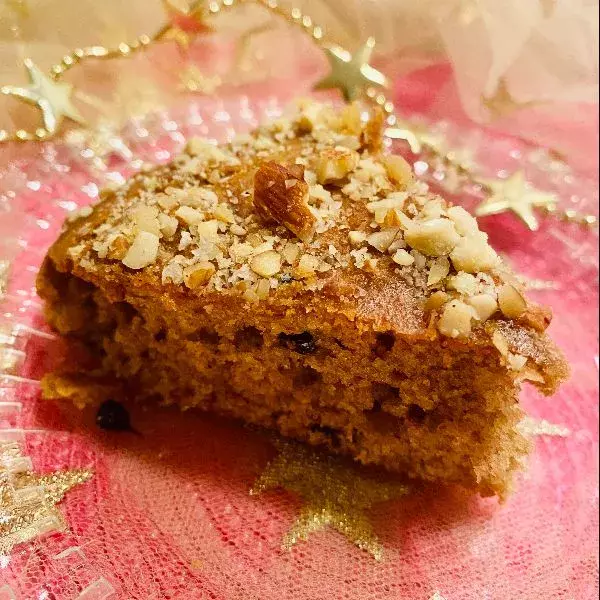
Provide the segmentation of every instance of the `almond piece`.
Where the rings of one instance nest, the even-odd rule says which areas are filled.
[[[360,159],[358,153],[349,150],[338,148],[330,148],[323,151],[318,158],[316,164],[316,169],[317,181],[321,184],[325,184],[335,182],[341,180],[354,170],[358,165]]]
[[[500,289],[498,293],[498,302],[501,312],[507,317],[511,319],[519,318],[525,311],[527,307],[526,301],[520,292],[513,286],[509,284],[505,284]]]
[[[310,210],[308,203],[309,195],[308,184],[299,178],[296,184],[291,187],[286,186],[286,181],[297,178],[298,170],[291,170],[275,162],[271,161],[263,164],[256,173],[254,179],[254,204],[257,211],[264,219],[273,220],[285,226],[302,240],[307,242],[313,236],[317,220]]]
[[[478,319],[483,322],[487,321],[498,309],[498,305],[495,298],[489,294],[478,294],[467,298],[467,303],[473,307],[478,315]]]
[[[308,278],[314,276],[316,270],[318,269],[320,262],[318,258],[314,256],[308,254],[304,254],[300,259],[298,266],[294,270],[294,276],[300,278]]]

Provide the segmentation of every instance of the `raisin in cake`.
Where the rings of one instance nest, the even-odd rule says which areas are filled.
[[[195,139],[173,163],[139,173],[120,189],[103,192],[100,202],[72,217],[46,258],[37,283],[50,322],[60,333],[81,340],[100,360],[103,372],[132,399],[158,398],[165,403],[230,415],[357,459],[429,481],[454,482],[486,494],[505,494],[529,444],[516,427],[523,416],[517,400],[521,383],[527,379],[547,395],[553,393],[568,371],[563,357],[545,333],[551,313],[527,300],[519,283],[491,247],[470,213],[430,192],[426,184],[416,180],[404,159],[382,152],[382,114],[363,115],[355,104],[337,111],[328,106],[306,102],[291,119],[282,119],[220,147]]]

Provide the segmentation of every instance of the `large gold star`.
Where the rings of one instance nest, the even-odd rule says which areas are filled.
[[[91,471],[80,469],[69,471],[59,471],[43,475],[36,474],[26,471],[20,472],[18,465],[24,460],[16,444],[0,444],[0,554],[6,554],[17,544],[29,541],[42,534],[61,529],[65,527],[64,519],[56,505],[62,500],[66,493],[76,486],[90,479],[92,475]]]
[[[507,116],[515,111],[538,105],[540,101],[532,101],[520,102],[516,101],[508,89],[507,83],[505,78],[501,77],[498,81],[496,89],[493,95],[481,97],[482,102],[489,112],[492,119],[498,119]]]
[[[73,87],[70,83],[57,82],[48,77],[35,65],[31,59],[24,59],[24,65],[27,70],[30,81],[29,87],[3,86],[0,90],[2,94],[13,96],[38,107],[42,114],[44,127],[49,134],[55,133],[65,117],[81,124],[85,123],[84,119],[71,101]]]
[[[330,64],[330,73],[324,78],[315,84],[315,89],[327,89],[334,88],[339,89],[346,101],[352,101],[358,98],[363,90],[370,86],[387,86],[387,80],[381,72],[370,66],[369,62],[375,43],[374,38],[369,38],[366,43],[353,54],[338,46],[325,47],[326,56]]]
[[[528,184],[522,171],[517,171],[506,179],[487,179],[479,181],[490,190],[489,196],[475,209],[476,216],[485,216],[503,213],[507,211],[512,211],[524,222],[531,231],[535,231],[540,227],[534,212],[533,207],[545,207],[550,209],[556,206],[558,199],[554,194],[538,190]]]
[[[279,454],[266,468],[249,492],[253,494],[280,487],[297,494],[302,498],[304,505],[298,517],[284,538],[282,546],[288,550],[300,540],[306,540],[310,534],[329,526],[335,529],[360,548],[367,551],[378,561],[382,558],[383,550],[364,511],[376,504],[397,498],[408,493],[408,487],[392,480],[366,476],[359,469],[338,459],[293,442],[278,441]]]
[[[169,18],[170,24],[159,36],[161,40],[170,40],[174,41],[182,52],[187,52],[191,43],[195,37],[201,34],[212,32],[212,28],[204,23],[204,2],[200,1],[191,2],[189,5],[181,7],[181,3],[174,3],[173,0],[162,0],[164,8]]]

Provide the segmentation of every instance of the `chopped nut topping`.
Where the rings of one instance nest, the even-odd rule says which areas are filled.
[[[359,245],[363,243],[367,238],[367,234],[364,233],[360,231],[350,231],[348,235],[350,243],[354,245]]]
[[[308,278],[313,276],[315,272],[319,267],[320,261],[315,256],[304,254],[300,259],[299,263],[297,267],[294,271],[294,275],[299,278]]]
[[[437,311],[445,305],[449,298],[448,294],[442,291],[436,291],[430,296],[428,298],[425,304],[425,311]]]
[[[367,243],[375,248],[381,252],[386,252],[394,240],[396,236],[399,232],[399,228],[393,228],[380,231],[374,233],[369,235],[366,239]]]
[[[215,267],[211,262],[203,261],[184,268],[183,271],[183,278],[186,286],[191,289],[195,289],[207,284],[215,272]]]
[[[254,184],[254,205],[263,218],[272,219],[286,227],[304,241],[310,240],[314,233],[316,220],[308,205],[308,185],[303,181],[296,180],[291,172],[283,166],[273,162],[269,162],[262,165],[255,175]],[[293,179],[298,182],[292,187],[288,187],[285,182]],[[270,181],[274,184],[269,186]]]
[[[413,174],[412,169],[408,162],[402,157],[398,155],[388,155],[381,158],[388,176],[393,182],[405,188],[413,181]]]
[[[410,266],[415,262],[415,258],[404,249],[398,249],[392,257],[392,260],[397,264],[401,266]]]
[[[498,257],[495,251],[490,247],[484,234],[470,235],[461,239],[451,253],[450,257],[454,266],[457,270],[475,274],[481,271],[485,272],[490,271],[498,265]]]
[[[429,272],[427,282],[427,286],[432,286],[436,285],[442,281],[448,274],[450,270],[450,263],[446,257],[441,257],[435,259],[432,263]]]
[[[317,179],[320,184],[330,183],[338,181],[342,179],[356,168],[359,162],[359,154],[345,148],[337,147],[323,152],[316,162],[316,171]]]
[[[405,239],[408,244],[417,250],[428,256],[440,256],[448,254],[454,249],[461,239],[456,231],[453,223],[449,219],[437,218],[423,222],[413,222],[409,229],[405,232]]]
[[[188,206],[180,206],[175,212],[175,216],[182,220],[184,222],[189,225],[193,225],[199,223],[203,221],[204,217],[203,213],[195,209]]]
[[[132,269],[141,269],[153,263],[156,259],[158,253],[159,243],[159,237],[152,233],[144,231],[140,231],[136,236],[133,242],[122,261],[124,265]]]
[[[468,336],[471,331],[471,322],[475,315],[473,308],[466,304],[458,300],[452,300],[445,305],[440,319],[438,323],[438,329],[442,335],[454,338]]]
[[[498,302],[501,312],[507,317],[513,319],[517,319],[525,312],[527,305],[525,300],[520,292],[513,286],[509,284],[505,284],[498,290]]]
[[[250,263],[250,267],[254,272],[263,277],[271,277],[280,271],[281,267],[281,256],[276,251],[268,250],[253,257]]]
[[[477,318],[482,322],[487,321],[498,309],[498,305],[496,299],[489,294],[478,294],[467,298],[467,303],[471,305],[475,310],[477,314]]]

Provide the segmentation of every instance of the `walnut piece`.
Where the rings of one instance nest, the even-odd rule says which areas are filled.
[[[273,161],[265,162],[259,169],[254,176],[254,204],[257,211],[264,219],[273,220],[283,225],[304,241],[309,241],[314,234],[317,219],[311,212],[308,204],[309,194],[308,184],[304,181],[297,177],[298,171],[289,169]],[[289,188],[286,182],[292,179],[297,179],[297,183]]]

